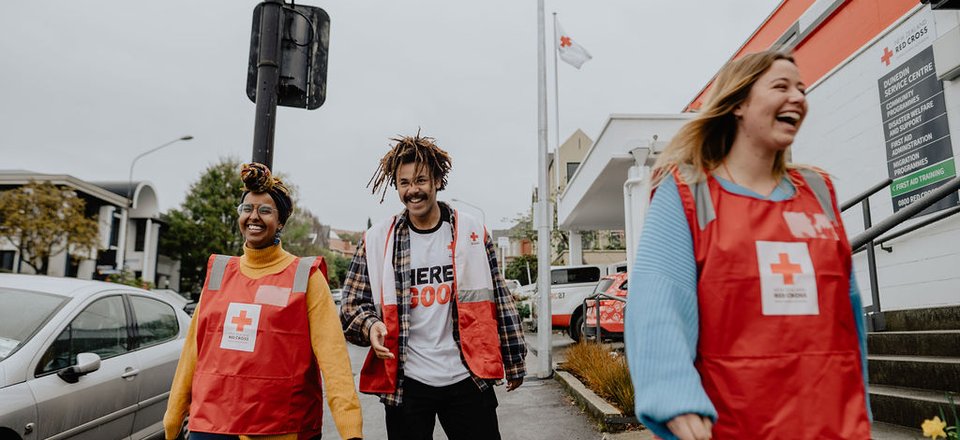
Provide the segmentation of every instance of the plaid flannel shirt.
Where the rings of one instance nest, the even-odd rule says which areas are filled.
[[[361,239],[346,276],[343,288],[344,293],[341,308],[341,323],[347,340],[356,345],[369,347],[369,332],[372,325],[382,320],[374,306],[370,284],[364,243]],[[525,364],[526,348],[519,317],[512,298],[499,272],[496,256],[492,240],[488,235],[485,239],[485,247],[489,261],[494,288],[499,337],[506,378],[510,380],[522,378],[526,375]],[[410,326],[410,312],[412,280],[410,276],[410,233],[407,213],[405,210],[395,221],[393,266],[395,274],[403,274],[398,277],[398,292],[402,292],[402,301],[398,301],[399,319],[399,338],[398,386],[394,394],[380,394],[381,402],[395,407],[402,403],[403,385],[403,368],[406,360]],[[479,390],[485,390],[499,381],[481,379],[470,373]],[[457,322],[458,315],[455,307],[453,313],[453,336],[459,347],[461,343]],[[450,216],[446,219],[453,226],[456,218],[452,209],[444,205]],[[461,361],[466,365],[461,348]]]

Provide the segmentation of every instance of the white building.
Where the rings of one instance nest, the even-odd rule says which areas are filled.
[[[179,262],[158,254],[158,240],[162,227],[156,189],[148,182],[88,182],[69,175],[39,173],[20,170],[0,171],[0,190],[13,189],[32,181],[44,181],[73,189],[86,203],[87,215],[97,217],[99,224],[99,240],[97,253],[71,259],[66,251],[51,257],[47,274],[53,276],[66,276],[87,279],[99,278],[116,272],[123,268],[158,287],[177,290],[179,286]],[[30,272],[29,266],[19,264],[19,254],[15,246],[5,240],[0,240],[0,270],[12,272]]]
[[[874,225],[956,175],[954,158],[956,149],[949,133],[960,132],[960,13],[955,10],[934,9],[918,2],[852,0],[784,0],[733,57],[774,47],[791,47],[808,90],[809,114],[792,149],[793,161],[819,166],[833,175],[840,201],[846,201],[889,177],[893,184],[871,197],[871,215]],[[559,198],[558,227],[569,230],[625,228],[629,261],[633,258],[649,196],[649,165],[681,125],[698,109],[710,88],[708,84],[682,113],[674,115],[611,115],[588,154]],[[953,216],[895,239],[877,249],[878,282],[875,295],[869,279],[865,252],[854,255],[855,269],[865,305],[870,305],[877,294],[884,311],[960,304],[960,216]],[[860,206],[844,212],[844,223],[851,238],[865,230]],[[942,210],[958,205],[955,193],[938,206]],[[927,214],[901,224],[893,233],[931,216]]]

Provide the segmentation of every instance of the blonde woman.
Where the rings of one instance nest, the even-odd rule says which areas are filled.
[[[788,151],[808,111],[805,86],[792,56],[774,50],[744,56],[724,67],[716,79],[712,96],[699,115],[680,130],[654,166],[656,188],[631,274],[626,323],[627,354],[636,394],[636,413],[643,423],[664,439],[741,439],[746,438],[865,439],[870,437],[865,374],[865,348],[860,299],[851,271],[851,253],[829,177],[816,169],[787,163]]]

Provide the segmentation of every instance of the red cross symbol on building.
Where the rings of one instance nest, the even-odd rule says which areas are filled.
[[[479,237],[475,232],[471,232],[471,233],[470,237],[472,242],[477,242]]]
[[[231,323],[237,325],[237,331],[242,333],[244,326],[252,324],[253,320],[247,317],[247,311],[242,309],[239,315],[231,319]]]
[[[566,36],[561,36],[560,41],[560,46],[563,47],[567,47],[572,46],[572,42],[570,38]]]
[[[794,281],[794,275],[802,273],[801,265],[790,263],[788,254],[784,253],[779,253],[779,263],[771,264],[771,269],[773,273],[783,275],[785,285],[792,285]]]
[[[882,56],[881,57],[881,61],[885,63],[885,65],[889,66],[890,64],[890,60],[894,53],[890,51],[887,47],[884,47],[884,52]]]

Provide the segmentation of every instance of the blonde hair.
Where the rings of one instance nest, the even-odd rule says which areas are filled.
[[[689,165],[695,174],[684,178],[693,180],[686,183],[694,183],[705,179],[705,173],[721,165],[731,148],[737,133],[737,121],[733,111],[746,101],[752,87],[763,74],[778,60],[785,60],[795,64],[794,58],[788,53],[775,50],[769,50],[750,54],[726,64],[716,76],[711,94],[699,114],[680,129],[660,155],[653,167],[653,185],[658,185],[681,165]],[[792,166],[787,163],[788,151],[780,151],[776,153],[772,172],[776,178],[781,179]]]

